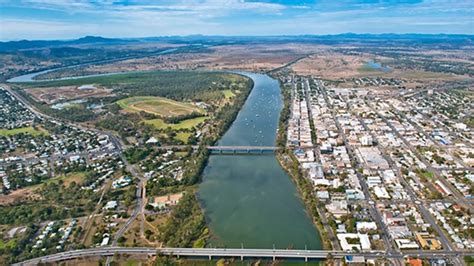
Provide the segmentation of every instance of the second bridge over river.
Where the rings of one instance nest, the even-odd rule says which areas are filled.
[[[261,153],[272,153],[283,148],[275,146],[231,146],[219,145],[217,146],[206,146],[207,149],[214,153],[231,154],[240,154]],[[191,146],[187,145],[170,145],[166,146],[161,146],[157,147],[158,149],[169,150],[177,150],[186,149],[190,147],[194,149],[198,149],[200,147],[196,145]]]
[[[231,154],[239,154],[262,153],[272,153],[279,150],[283,149],[283,147],[273,146],[240,146],[236,145],[232,146],[222,145],[218,145],[214,146],[206,146],[206,148],[214,153]],[[185,149],[190,147],[194,149],[198,149],[200,147],[196,145],[191,146],[187,145],[169,145],[167,146],[159,146],[158,149],[170,150],[177,149]],[[296,146],[292,147],[286,147],[286,149],[297,150],[302,150],[312,149],[316,148],[312,146],[310,147],[303,147]]]
[[[248,153],[260,153],[273,152],[281,148],[273,146],[208,146],[207,149],[213,152],[218,153]]]

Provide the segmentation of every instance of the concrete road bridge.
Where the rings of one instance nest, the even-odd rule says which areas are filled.
[[[153,256],[159,254],[176,257],[199,258],[211,259],[216,258],[237,258],[243,260],[256,258],[274,260],[294,259],[309,260],[325,259],[329,257],[336,258],[343,258],[346,256],[363,256],[367,259],[380,258],[402,258],[406,256],[425,258],[441,258],[461,256],[474,256],[474,251],[458,252],[460,251],[431,251],[415,250],[401,253],[397,252],[390,253],[384,250],[374,250],[370,252],[356,252],[325,250],[301,250],[279,249],[238,249],[216,248],[160,248],[138,247],[102,247],[88,249],[67,251],[28,260],[12,265],[36,265],[42,263],[49,263],[81,258],[103,256],[126,255],[132,255]]]
[[[300,146],[288,147],[285,148],[276,146],[255,146],[247,145],[249,146],[243,145],[240,146],[236,145],[231,146],[221,145],[217,145],[215,146],[205,146],[208,150],[219,153],[252,153],[274,152],[278,150],[286,149],[293,150],[306,150],[318,148],[317,146],[301,147]],[[185,145],[167,145],[163,146],[159,146],[155,148],[165,150],[182,149],[186,149],[190,147],[194,149],[198,149],[200,147],[197,145],[191,145],[193,146]]]
[[[281,148],[273,146],[208,146],[207,149],[213,152],[224,153],[256,153],[273,152]]]

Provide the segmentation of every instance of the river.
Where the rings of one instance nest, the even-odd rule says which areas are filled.
[[[142,56],[131,56],[129,57],[125,57],[112,59],[108,59],[97,61],[78,64],[74,65],[59,67],[32,73],[21,75],[7,80],[7,82],[12,83],[22,83],[39,81],[47,81],[45,80],[35,80],[34,78],[37,76],[48,73],[61,70],[75,68],[97,64],[110,63],[121,60],[137,58],[144,57]],[[129,72],[113,72],[115,73],[110,73],[94,74],[71,77],[67,77],[54,79],[48,79],[51,80],[63,80],[76,79],[90,77],[103,76],[116,74],[127,73]],[[153,55],[161,55],[171,53],[177,50],[177,48],[171,48],[173,49],[168,49],[158,52],[154,53]]]
[[[307,213],[294,184],[278,163],[274,154],[254,155],[224,155],[212,154],[203,175],[203,181],[199,187],[199,198],[202,203],[212,235],[211,243],[218,246],[233,247],[259,248],[294,248],[322,249],[319,234]],[[271,146],[275,145],[279,116],[283,104],[278,81],[273,79],[266,75],[249,73],[242,73],[254,80],[254,87],[246,102],[240,111],[235,121],[218,143],[220,145],[238,145]]]
[[[257,248],[295,248],[322,249],[320,237],[307,212],[293,182],[279,164],[274,154],[246,155],[222,155],[212,154],[203,174],[203,182],[199,185],[198,194],[205,213],[212,236],[211,244],[215,246]],[[283,104],[278,81],[273,79],[266,75],[245,72],[240,73],[253,79],[254,87],[234,122],[218,143],[219,145],[246,146],[275,146],[279,117]],[[35,82],[34,77],[41,74],[61,69],[59,68],[20,76],[10,79],[9,82]],[[63,78],[68,79],[115,74],[111,73],[77,77]]]

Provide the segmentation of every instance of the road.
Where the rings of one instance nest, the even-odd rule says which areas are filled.
[[[474,212],[474,206],[449,182],[446,179],[437,168],[434,168],[431,163],[427,161],[425,157],[417,151],[417,150],[410,146],[413,153],[417,155],[418,159],[420,159],[427,167],[429,171],[433,173],[437,176],[439,181],[445,185],[454,195],[455,197],[463,207],[468,208],[472,212]],[[398,115],[403,118],[415,128],[418,133],[422,134],[426,138],[432,141],[436,147],[441,148],[440,143],[422,129],[419,125],[414,122],[404,114],[392,106],[394,105],[389,105],[392,110]],[[451,154],[454,159],[465,168],[464,163]],[[406,142],[403,136],[399,135],[402,137],[402,141]]]
[[[418,198],[417,198],[416,194],[413,189],[408,183],[405,179],[400,169],[392,159],[385,148],[385,147],[379,148],[379,150],[383,156],[383,157],[389,164],[391,169],[395,170],[398,178],[408,193],[411,202],[417,202]],[[444,235],[434,219],[422,203],[422,201],[418,201],[421,204],[416,204],[417,209],[422,213],[424,219],[428,221],[433,228],[440,234],[440,239],[444,247],[448,249],[448,250],[452,250],[452,246],[446,236]],[[375,141],[376,137],[368,127],[364,121],[360,116],[356,115],[359,121],[367,132],[368,132]],[[392,131],[395,128],[391,127]]]
[[[331,242],[332,248],[338,250],[342,250],[339,242],[333,229],[330,225],[328,220],[327,213],[324,208],[318,205],[317,208],[318,215],[321,219],[321,223],[323,226],[325,231],[328,235],[328,237]],[[312,119],[309,120],[313,121],[312,117],[313,117],[312,113],[311,102],[311,94],[310,96],[311,87],[308,79],[305,79],[303,87],[305,97],[307,105],[308,117]],[[319,148],[313,145],[315,147],[311,148],[316,156],[320,157]],[[292,92],[293,96],[296,89],[296,85],[293,81]],[[312,143],[316,143],[317,140],[312,137],[316,135],[311,133],[312,139]],[[314,126],[312,121],[310,127],[311,125],[311,131],[315,131]],[[291,115],[293,116],[293,112]]]
[[[352,255],[363,256],[367,259],[376,258],[385,258],[401,260],[406,256],[425,258],[455,257],[466,256],[474,256],[474,251],[459,252],[419,251],[409,251],[401,253],[393,253],[382,250],[376,250],[369,252],[362,252],[358,253],[342,251],[322,250],[300,250],[278,249],[236,249],[214,248],[158,248],[136,247],[106,247],[102,248],[97,248],[68,251],[36,258],[18,263],[13,266],[28,265],[36,265],[40,263],[65,261],[77,258],[104,256],[114,256],[115,254],[126,255],[134,255],[153,256],[157,254],[167,255],[179,257],[202,257],[210,259],[213,257],[228,257],[244,259],[255,258],[264,258],[273,260],[278,259],[322,259],[326,258],[330,255],[334,258],[341,258]]]
[[[256,257],[273,259],[296,258],[304,259],[319,258],[325,258],[329,255],[338,258],[348,255],[361,255],[367,258],[387,258],[394,259],[398,262],[406,255],[430,258],[447,257],[456,257],[468,255],[474,255],[474,251],[462,252],[453,250],[449,242],[439,227],[422,204],[417,204],[423,215],[440,235],[443,244],[449,250],[437,251],[424,251],[420,250],[405,252],[398,251],[393,248],[393,244],[388,237],[388,232],[377,209],[369,204],[369,211],[379,227],[384,231],[382,237],[388,250],[357,253],[343,251],[309,250],[288,250],[266,249],[203,249],[181,248],[147,248],[135,247],[131,248],[117,247],[118,241],[130,227],[136,219],[144,211],[145,197],[145,188],[146,180],[133,165],[129,164],[122,152],[124,146],[120,139],[108,132],[103,132],[96,129],[70,123],[66,121],[60,121],[76,128],[96,132],[107,135],[114,146],[117,153],[121,158],[130,174],[139,180],[136,193],[137,203],[130,217],[119,229],[114,236],[110,247],[68,251],[37,258],[14,265],[31,265],[43,262],[53,262],[91,256],[108,256],[107,265],[114,254],[131,254],[154,255],[158,252],[167,255],[201,257],[230,257],[251,258]],[[208,150],[219,151],[246,150],[267,150],[276,151],[279,147],[247,146],[208,146]],[[40,117],[58,121],[60,120],[41,113],[18,93],[6,86],[5,89],[22,103],[31,111]],[[331,111],[339,131],[344,140],[345,145],[354,162],[354,154],[340,125],[326,93],[325,88],[322,88],[323,95]],[[357,174],[367,200],[371,197],[364,178]],[[189,146],[179,145],[163,146],[156,148],[169,150],[189,148]],[[77,154],[67,154],[65,155],[54,155],[54,158],[66,158]],[[408,188],[411,200],[415,199],[415,193]],[[293,147],[290,149],[301,149],[301,147]],[[88,156],[94,153],[83,153]],[[399,132],[391,126],[395,133]],[[199,146],[191,146],[195,150]],[[310,150],[315,147],[305,147]],[[406,141],[403,137],[399,136],[402,140]],[[405,182],[405,187],[410,187]],[[392,124],[386,121],[388,125]]]
[[[429,223],[439,236],[439,238],[444,248],[452,252],[453,248],[451,243],[441,228],[437,223],[425,206],[425,202],[418,200],[415,192],[405,179],[401,173],[400,169],[397,168],[397,172],[404,187],[408,193],[412,201],[416,203],[416,207],[421,213],[424,219]],[[414,153],[424,164],[430,167],[430,164],[416,151],[393,125],[386,117],[381,114],[372,106],[366,101],[364,101],[366,105],[370,107],[372,111],[376,113],[390,128],[395,135],[403,142],[404,146]],[[388,160],[389,164],[393,167],[396,165],[386,153],[387,152],[383,151],[384,158]],[[462,265],[462,261],[457,258],[456,257],[456,261]],[[455,200],[458,201],[458,199]]]
[[[24,98],[19,94],[8,86],[4,86],[2,87],[20,102],[36,116],[45,118],[51,120],[59,121],[72,127],[78,128],[82,130],[95,132],[106,135],[108,136],[115,149],[114,151],[106,151],[106,153],[116,152],[124,163],[129,173],[135,178],[140,180],[137,186],[137,193],[136,191],[137,202],[136,206],[128,220],[125,223],[117,232],[114,236],[112,246],[117,246],[119,240],[138,216],[143,208],[144,201],[142,196],[143,190],[143,176],[138,173],[134,166],[128,163],[123,153],[123,144],[119,138],[109,132],[105,132],[92,128],[82,126],[58,119],[44,114],[39,111]],[[75,155],[87,156],[94,155],[99,155],[105,152],[102,151],[98,152],[87,152],[76,154],[76,153],[57,155],[51,156],[50,159],[64,158],[68,158]],[[32,158],[31,161],[34,162],[37,158]]]
[[[472,212],[474,212],[474,208],[471,202],[470,202],[455,188],[442,176],[438,169],[432,167],[431,163],[427,161],[425,157],[418,152],[406,139],[393,125],[388,119],[379,112],[371,105],[370,105],[367,100],[365,102],[367,106],[369,106],[373,112],[374,112],[386,123],[399,139],[401,139],[405,146],[424,164],[425,164],[429,171],[434,173],[442,183],[450,189],[454,196],[457,202],[461,204],[464,207],[468,209]]]
[[[116,148],[115,150],[103,149],[105,150],[93,151],[79,152],[75,152],[64,154],[51,154],[50,156],[46,157],[40,157],[42,158],[35,157],[27,158],[23,158],[19,160],[3,162],[0,162],[0,166],[6,166],[19,163],[32,164],[37,163],[43,160],[47,160],[51,163],[59,159],[66,159],[70,158],[74,156],[78,156],[86,158],[88,160],[90,156],[98,156],[106,154],[113,154],[117,152]]]
[[[331,115],[334,120],[340,136],[342,136],[344,143],[349,155],[350,159],[353,164],[354,169],[359,168],[359,164],[358,160],[347,139],[347,137],[338,120],[334,109],[331,103],[327,94],[326,88],[320,83],[321,92],[324,98],[327,105],[331,111]],[[384,223],[381,214],[372,204],[368,204],[368,209],[372,218],[373,218],[377,225],[383,232],[381,235],[382,239],[384,242],[385,246],[389,252],[394,252],[393,244],[389,238],[389,232]],[[356,174],[361,185],[364,195],[365,199],[371,201],[371,196],[365,179],[357,170]]]

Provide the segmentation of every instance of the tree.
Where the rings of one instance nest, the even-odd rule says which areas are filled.
[[[119,237],[121,238],[118,238],[117,242],[121,245],[123,245],[127,240],[128,239],[123,236]]]

